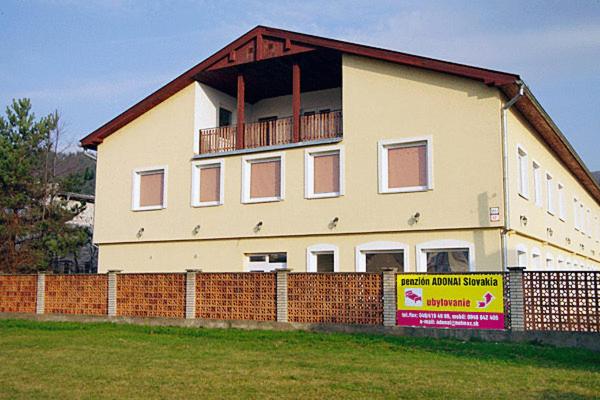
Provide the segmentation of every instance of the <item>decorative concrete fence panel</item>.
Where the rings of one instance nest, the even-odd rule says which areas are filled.
[[[106,275],[45,275],[45,313],[54,314],[106,315],[108,307],[108,281]]]
[[[197,273],[196,278],[196,318],[228,320],[276,321],[276,273]]]
[[[523,271],[523,293],[525,324],[525,330],[544,331],[561,331],[600,332],[600,272],[556,272]]]
[[[375,273],[293,273],[288,276],[288,318],[290,322],[315,323],[356,324],[379,325],[383,324],[383,292],[382,275]]]
[[[0,312],[29,313],[36,313],[37,275],[0,275]]]
[[[185,303],[186,289],[185,274],[169,273],[164,274],[148,273],[140,274],[119,274],[117,281],[116,308],[118,316],[184,318],[185,314]]]

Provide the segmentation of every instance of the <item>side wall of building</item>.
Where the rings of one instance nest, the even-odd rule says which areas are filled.
[[[508,114],[507,126],[508,134],[508,166],[510,186],[510,228],[515,231],[509,236],[509,265],[518,265],[517,252],[526,250],[529,264],[533,263],[531,256],[533,252],[541,252],[540,268],[546,268],[546,259],[549,254],[552,261],[550,268],[558,269],[558,259],[564,260],[561,268],[567,269],[567,259],[577,263],[578,269],[590,267],[600,268],[600,206],[589,194],[519,113],[512,109]],[[519,151],[525,155],[527,190],[523,191],[520,185]],[[583,210],[584,229],[575,229],[575,199],[577,199],[577,207]],[[534,163],[538,166],[539,186],[540,190],[536,191]],[[547,174],[550,174],[551,206],[548,208],[548,189]],[[559,194],[559,184],[562,188],[562,195]],[[561,214],[560,195],[563,203]]]

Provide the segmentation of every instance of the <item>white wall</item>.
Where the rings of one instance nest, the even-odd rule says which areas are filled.
[[[277,116],[279,118],[288,117],[292,115],[292,95],[287,95],[264,99],[253,104],[252,111],[246,118],[248,122],[254,122],[263,117]],[[301,93],[301,112],[308,111],[317,111],[321,109],[325,109],[338,110],[342,108],[341,102],[342,100],[341,88],[335,88],[323,90]]]

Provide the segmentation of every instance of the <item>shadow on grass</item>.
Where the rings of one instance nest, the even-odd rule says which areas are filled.
[[[142,334],[141,340],[149,340],[158,335],[168,335],[183,338],[201,338],[205,340],[215,340],[241,344],[248,348],[259,349],[296,345],[311,346],[327,346],[329,351],[342,353],[351,349],[356,350],[399,352],[417,350],[480,361],[503,362],[508,364],[590,371],[600,371],[600,353],[571,348],[557,348],[552,346],[536,344],[487,342],[479,340],[473,340],[466,342],[454,339],[417,338],[371,334],[321,333],[295,331],[282,332],[278,331],[226,329],[218,329],[131,325],[110,323],[41,322],[26,320],[0,320],[0,330],[20,329],[42,331],[79,331],[116,334]],[[553,398],[553,394],[548,393],[548,398]]]

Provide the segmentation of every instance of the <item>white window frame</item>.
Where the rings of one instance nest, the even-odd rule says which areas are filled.
[[[573,212],[574,229],[579,232],[580,228],[579,223],[580,223],[579,214],[579,201],[577,197],[573,197],[573,206],[574,214]]]
[[[562,255],[558,255],[557,258],[556,270],[564,270],[565,268],[565,260],[563,256]]]
[[[344,148],[341,144],[336,146],[329,146],[305,150],[305,198],[310,199],[327,198],[343,196],[345,192],[345,176],[344,172],[345,164]],[[339,192],[321,193],[314,193],[314,157],[317,156],[332,155],[337,153],[339,157]]]
[[[526,246],[522,244],[518,244],[516,247],[516,266],[521,267],[527,268],[529,262],[528,254],[528,250]],[[523,254],[525,259],[525,265],[520,265],[520,261],[519,259],[520,254]]]
[[[585,235],[586,231],[585,216],[585,207],[583,203],[579,201],[579,229],[582,234]]]
[[[334,259],[334,272],[339,272],[339,251],[338,246],[331,244],[315,244],[307,247],[306,252],[306,262],[307,272],[313,273],[317,273],[317,255],[327,253],[333,253]]]
[[[285,198],[285,153],[281,152],[275,153],[268,153],[257,155],[244,156],[241,161],[242,163],[242,188],[241,192],[242,196],[241,201],[245,204],[258,203],[283,201]],[[277,159],[280,159],[280,196],[276,197],[255,198],[255,199],[250,198],[251,168],[251,164],[254,162],[262,162],[273,161]]]
[[[592,238],[592,231],[593,229],[592,224],[591,209],[589,208],[587,208],[586,214],[585,216],[586,232],[588,236],[588,238]]]
[[[416,246],[416,250],[417,272],[427,272],[427,263],[426,250],[440,250],[463,249],[468,249],[469,255],[469,272],[473,272],[475,269],[475,257],[474,244],[468,241],[449,239],[444,239],[440,240],[435,240],[421,243]]]
[[[542,267],[541,258],[541,254],[542,254],[539,248],[535,247],[533,247],[531,251],[531,267],[535,269],[540,270]],[[534,260],[537,256],[538,261],[536,266]]]
[[[423,136],[419,137],[396,139],[387,139],[378,141],[378,174],[379,194],[390,193],[399,193],[416,192],[433,190],[434,186],[433,181],[433,141],[432,136]],[[427,185],[423,186],[419,186],[396,188],[389,188],[388,183],[388,148],[409,147],[423,142],[426,144],[427,164]]]
[[[544,267],[549,270],[554,270],[555,268],[554,257],[552,253],[546,253],[545,262],[545,263]]]
[[[546,189],[546,196],[547,202],[546,206],[548,214],[555,215],[554,200],[554,180],[553,176],[550,172],[546,171],[545,175]]]
[[[257,262],[250,262],[250,256],[263,256],[268,257],[270,254],[285,253],[287,258],[287,252],[283,251],[274,251],[270,252],[244,253],[244,267],[247,272],[258,271],[258,267],[262,265],[266,266],[261,270],[264,272],[272,272],[276,270],[276,269],[287,268],[287,263],[271,263],[267,260],[261,263]]]
[[[224,159],[210,159],[208,160],[196,161],[192,162],[192,177],[191,200],[191,207],[201,207],[216,206],[224,204]],[[216,166],[220,167],[220,173],[219,180],[220,184],[219,201],[201,202],[200,199],[201,176],[200,169],[214,167]]]
[[[535,205],[539,207],[543,207],[543,200],[542,177],[542,172],[541,165],[536,161],[532,159],[533,176],[534,180],[534,187]]]
[[[143,211],[158,210],[167,208],[168,165],[161,165],[157,166],[138,168],[134,169],[132,172],[132,211]],[[161,205],[151,206],[140,206],[140,191],[141,175],[154,173],[153,172],[163,171],[163,201]]]
[[[518,194],[525,199],[529,200],[529,181],[528,164],[528,154],[526,150],[521,145],[517,145],[518,178]]]
[[[564,222],[566,221],[565,197],[564,193],[565,189],[564,185],[560,182],[558,182],[557,187],[558,210],[559,219]]]
[[[404,271],[397,271],[402,272],[410,271],[409,266],[409,248],[408,244],[390,241],[374,241],[357,245],[355,248],[355,268],[356,272],[366,272],[366,253],[389,252],[397,252],[402,251],[404,258]]]

